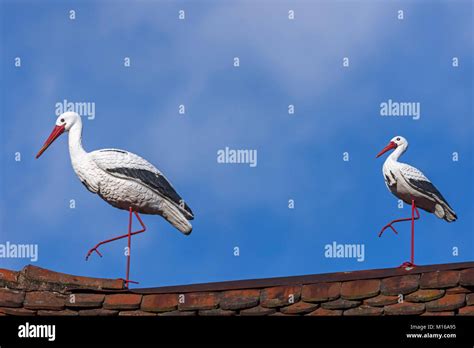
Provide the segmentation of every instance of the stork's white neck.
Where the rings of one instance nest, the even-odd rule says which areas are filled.
[[[84,149],[82,145],[82,123],[80,119],[78,119],[69,130],[69,135],[68,139],[71,162],[73,168],[80,181],[85,184],[88,189],[93,192],[98,192],[98,174],[93,170],[97,169],[89,155]]]
[[[403,145],[396,148],[387,158],[386,162],[397,162],[400,156],[406,151],[407,148],[408,147]]]
[[[71,159],[74,163],[74,160],[86,154],[86,152],[82,145],[82,123],[79,118],[74,124],[69,131],[68,141],[69,145],[69,150]]]

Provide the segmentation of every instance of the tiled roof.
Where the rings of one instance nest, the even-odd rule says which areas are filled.
[[[85,315],[172,316],[194,315],[207,316],[258,315],[277,315],[281,316],[300,315],[323,316],[390,315],[474,315],[474,262],[467,262],[417,267],[409,271],[397,268],[263,279],[247,280],[129,290],[125,288],[122,280],[91,278],[64,274],[29,265],[19,272],[4,269],[0,269],[0,315],[56,315],[81,316]]]

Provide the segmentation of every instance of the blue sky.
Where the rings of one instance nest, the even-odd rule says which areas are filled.
[[[458,214],[459,220],[449,224],[424,211],[416,227],[416,263],[423,264],[458,262],[474,259],[473,148],[473,13],[471,1],[335,1],[161,1],[115,2],[1,1],[1,207],[0,243],[39,244],[39,258],[35,265],[69,273],[102,277],[124,277],[124,241],[102,247],[104,257],[83,261],[87,250],[101,240],[126,232],[128,215],[88,192],[76,177],[70,162],[65,134],[38,160],[33,159],[55,123],[55,104],[64,100],[95,102],[95,120],[84,119],[83,143],[87,151],[111,147],[126,149],[145,157],[165,174],[194,211],[193,233],[186,238],[159,216],[142,215],[149,231],[133,240],[132,279],[140,281],[140,287],[394,267],[409,259],[409,224],[398,226],[400,234],[376,237],[381,227],[394,218],[409,216],[410,208],[398,209],[397,199],[386,190],[381,171],[384,159],[374,157],[394,135],[404,135],[411,146],[401,160],[420,168],[435,184]],[[227,147],[258,150],[258,166],[217,164],[217,150]],[[380,103],[389,100],[421,103],[421,118],[380,117]],[[324,246],[333,242],[365,245],[365,260],[324,258]],[[0,267],[19,269],[29,263],[26,259],[0,259]],[[295,105],[296,115],[287,115],[288,104]],[[178,10],[186,10],[186,20],[178,20]],[[124,57],[131,57],[131,68],[123,67]],[[186,106],[186,115],[177,114],[180,103]],[[350,58],[350,67],[342,67],[343,56]],[[14,57],[21,57],[22,67],[14,67]],[[233,67],[233,57],[240,57],[240,68]],[[459,57],[459,67],[452,68],[452,57]],[[295,20],[288,20],[288,10],[295,10]],[[288,209],[288,199],[295,199],[295,209]],[[69,20],[70,9],[76,10],[76,20]],[[399,9],[404,10],[404,21],[396,18]],[[452,152],[459,152],[459,161],[452,162]],[[69,209],[69,200],[75,199],[76,209]],[[15,161],[15,152],[21,152],[21,161]],[[459,248],[459,255],[453,256],[453,247]],[[351,160],[342,161],[347,150]],[[237,245],[241,256],[232,254]]]

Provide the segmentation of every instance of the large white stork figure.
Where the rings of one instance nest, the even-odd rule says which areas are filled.
[[[399,157],[407,150],[408,146],[407,140],[401,136],[395,136],[384,149],[377,154],[377,158],[388,151],[394,149],[383,164],[383,174],[387,188],[397,197],[412,206],[412,214],[410,218],[397,219],[392,221],[384,227],[379,234],[379,238],[387,228],[391,228],[395,234],[398,234],[392,224],[402,221],[411,221],[411,258],[410,262],[404,262],[400,267],[406,268],[415,266],[414,261],[414,221],[420,218],[418,207],[430,213],[434,213],[436,216],[449,222],[455,221],[457,217],[455,213],[443,196],[423,173],[417,169],[407,164],[398,162]]]
[[[126,286],[133,281],[129,280],[130,268],[131,236],[146,231],[146,227],[138,213],[161,215],[173,226],[186,235],[191,233],[192,227],[188,220],[192,220],[194,216],[191,210],[160,171],[141,157],[127,151],[115,149],[104,149],[86,153],[82,145],[82,123],[80,115],[74,112],[65,112],[58,117],[54,129],[36,156],[37,159],[63,132],[69,132],[69,149],[72,166],[79,179],[89,191],[97,194],[108,203],[117,208],[129,211],[128,233],[100,242],[87,253],[86,261],[94,251],[102,257],[98,249],[101,245],[124,238],[128,238],[128,246],[126,276],[125,282]],[[142,228],[132,233],[132,219],[134,213]]]

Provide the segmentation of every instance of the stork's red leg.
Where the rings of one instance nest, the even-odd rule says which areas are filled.
[[[93,252],[96,252],[98,255],[102,257],[102,254],[98,251],[98,247],[99,247],[104,244],[105,244],[121,239],[128,237],[133,235],[141,233],[146,231],[146,227],[137,212],[130,211],[135,214],[140,223],[142,227],[142,229],[138,231],[132,232],[119,236],[103,241],[94,246],[93,248],[89,250],[88,254],[86,256],[86,260],[89,260],[88,259]],[[131,224],[131,213],[129,223]]]
[[[381,237],[387,228],[391,228],[395,234],[398,234],[397,230],[392,226],[392,224],[405,221],[409,221],[413,219],[410,217],[411,218],[407,218],[397,219],[392,221],[383,227],[379,234],[379,237]]]
[[[414,200],[412,200],[412,209],[411,230],[411,253],[410,262],[405,262],[399,267],[403,268],[410,267],[415,267],[414,260],[414,248],[415,238],[414,225],[415,227],[414,221],[420,218],[419,212],[414,202]],[[416,216],[415,218],[415,214],[416,212]]]
[[[396,230],[392,225],[392,224],[405,221],[411,221],[411,257],[410,262],[405,262],[399,267],[403,268],[410,267],[415,267],[414,260],[414,222],[420,218],[420,215],[418,210],[415,204],[415,202],[412,198],[412,213],[410,218],[406,218],[398,219],[391,221],[389,224],[385,225],[379,234],[379,238],[380,237],[384,234],[383,233],[387,228],[391,228],[394,232],[395,234],[399,234]],[[415,215],[416,212],[416,217]]]
[[[391,228],[395,234],[398,234],[397,230],[392,226],[395,223],[406,221],[411,221],[419,219],[419,213],[414,203],[414,200],[412,200],[412,216],[408,218],[403,218],[394,220],[389,223],[383,227],[379,234],[379,237],[381,237],[386,229],[389,228]],[[414,217],[414,212],[415,210],[417,214],[417,217]],[[414,210],[413,209],[414,206]]]
[[[89,251],[86,256],[86,261],[94,251],[102,258],[102,255],[98,249],[101,245],[125,238],[128,238],[128,249],[127,262],[126,279],[124,280],[127,287],[129,283],[137,283],[129,280],[130,266],[131,241],[131,236],[141,233],[146,232],[146,227],[138,213],[132,210],[130,206],[129,213],[129,218],[128,233],[123,235],[118,236],[101,242],[96,245],[91,249]],[[135,215],[141,225],[142,229],[137,231],[132,232],[132,225],[133,213]]]
[[[128,287],[129,283],[133,283],[137,284],[137,282],[131,281],[129,279],[130,270],[131,248],[132,225],[132,209],[130,206],[129,212],[129,216],[128,237],[128,250],[127,259],[125,286]],[[135,234],[145,232],[146,228],[137,212],[134,213],[142,226],[142,230],[137,231],[132,233]]]

